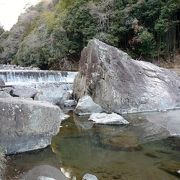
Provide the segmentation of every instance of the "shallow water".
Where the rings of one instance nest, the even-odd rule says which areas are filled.
[[[158,124],[154,125],[154,121],[154,117],[159,117],[161,121],[163,116],[168,117],[163,113],[151,113],[147,114],[139,114],[129,115],[125,117],[132,124],[128,126],[117,126],[95,125],[91,122],[87,121],[88,117],[78,117],[72,114],[70,118],[62,124],[61,132],[53,139],[52,146],[43,150],[11,156],[12,157],[7,157],[6,180],[13,180],[18,179],[19,175],[26,172],[36,166],[46,164],[56,167],[62,170],[65,174],[71,178],[76,177],[77,180],[81,180],[85,173],[91,173],[97,176],[101,180],[114,180],[112,179],[133,180],[172,180],[179,179],[180,175],[176,172],[180,169],[180,137],[175,137],[167,138],[170,136],[170,132],[162,126]],[[171,116],[178,118],[179,111],[170,112]],[[148,119],[153,119],[152,122]],[[174,132],[177,132],[176,127]],[[176,126],[174,123],[172,127]]]

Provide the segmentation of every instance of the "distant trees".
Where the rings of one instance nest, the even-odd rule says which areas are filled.
[[[0,28],[0,38],[1,36],[4,32],[4,29],[1,25]],[[4,49],[2,45],[1,46],[1,41],[0,44],[0,55],[4,50]]]
[[[23,33],[22,40],[16,45],[17,49],[12,62],[22,65],[29,65],[38,66],[42,68],[50,68],[54,67],[61,62],[62,59],[67,59],[70,61],[78,61],[80,56],[81,51],[87,44],[89,40],[95,37],[109,44],[128,52],[133,58],[141,59],[151,61],[154,59],[173,59],[173,56],[180,46],[180,5],[179,0],[56,0],[52,5],[47,7],[39,4],[39,11],[38,16],[32,20],[30,24]],[[38,11],[38,8],[31,8],[33,12],[34,10]]]

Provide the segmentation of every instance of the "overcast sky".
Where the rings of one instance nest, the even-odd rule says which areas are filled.
[[[34,5],[40,1],[41,0],[0,0],[0,25],[2,25],[6,30],[10,30],[11,27],[17,22],[18,18],[19,15],[23,12],[26,5],[30,3],[32,5]]]

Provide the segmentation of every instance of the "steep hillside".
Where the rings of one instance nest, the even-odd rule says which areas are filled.
[[[23,66],[37,66],[43,69],[67,69],[72,70],[77,69],[80,53],[83,47],[86,46],[88,41],[94,37],[95,37],[107,43],[122,49],[130,54],[134,58],[152,61],[158,60],[160,59],[165,61],[169,60],[173,60],[174,55],[180,47],[180,5],[179,0],[130,0],[126,1],[122,0],[54,0],[48,1],[46,0],[34,7],[29,8],[26,12],[20,16],[16,25],[12,28],[10,32],[5,32],[0,35],[0,47],[1,45],[0,58],[1,62],[6,63],[12,63],[19,64]]]

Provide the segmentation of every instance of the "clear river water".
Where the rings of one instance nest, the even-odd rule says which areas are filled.
[[[175,118],[179,124],[180,110],[175,110],[177,111],[137,114],[125,115],[125,117],[131,124],[127,126],[117,126],[95,125],[90,121],[88,121],[88,117],[79,117],[70,112],[71,117],[62,123],[59,134],[53,139],[51,147],[41,150],[11,156],[7,156],[6,180],[14,180],[18,179],[20,174],[24,173],[36,166],[41,165],[50,165],[59,169],[71,179],[81,180],[85,173],[90,173],[96,175],[101,180],[172,180],[180,179],[180,175],[178,172],[180,169],[180,136],[174,133],[178,132],[178,124],[172,124],[170,131],[175,134],[172,136],[166,128],[157,124],[154,125],[154,120],[163,120],[170,122]]]

